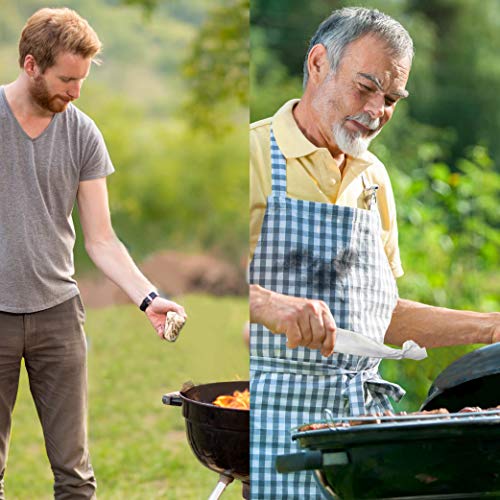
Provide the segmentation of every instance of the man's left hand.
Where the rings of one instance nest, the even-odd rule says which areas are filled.
[[[187,318],[187,314],[182,306],[172,301],[160,297],[156,297],[147,308],[145,312],[146,315],[156,331],[160,338],[164,339],[164,334],[166,318],[166,314],[170,311],[174,311],[180,315],[185,319]]]

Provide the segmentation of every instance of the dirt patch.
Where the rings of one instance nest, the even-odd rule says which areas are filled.
[[[176,252],[166,251],[154,254],[141,263],[140,267],[142,271],[161,292],[165,296],[170,297],[183,295],[187,293],[206,293],[214,295],[238,295],[242,296],[248,293],[245,278],[244,265],[236,266],[216,257],[208,255],[187,255]],[[83,277],[77,281],[84,302],[87,307],[97,308],[129,303],[129,299],[118,287],[105,277],[87,279]]]
[[[172,444],[183,443],[185,443],[187,438],[186,437],[186,431],[184,430],[182,431],[170,431],[166,433],[165,437],[165,441]]]

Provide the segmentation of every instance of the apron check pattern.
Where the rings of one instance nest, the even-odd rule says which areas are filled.
[[[338,326],[355,331],[382,342],[397,300],[397,288],[380,237],[380,221],[376,205],[370,210],[293,199],[286,196],[286,161],[271,131],[272,192],[268,200],[260,237],[249,270],[249,282],[282,294],[326,301]],[[324,409],[329,409],[335,416],[354,415],[383,411],[391,408],[388,396],[398,401],[405,392],[398,386],[385,381],[378,374],[379,359],[340,354],[325,358],[317,351],[301,347],[288,350],[285,336],[273,334],[260,324],[252,324],[250,346],[251,442],[251,499],[262,499],[323,498],[311,473],[278,474],[275,470],[275,455],[299,451],[296,443],[291,441],[291,429],[305,423],[322,420]]]

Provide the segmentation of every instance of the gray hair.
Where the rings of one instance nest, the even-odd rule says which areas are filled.
[[[387,44],[388,49],[396,56],[408,57],[411,61],[414,54],[413,42],[409,34],[401,24],[389,16],[377,10],[358,7],[348,7],[333,11],[331,15],[321,23],[310,42],[304,63],[304,73],[303,84],[305,89],[309,76],[308,67],[308,57],[312,47],[321,43],[327,50],[331,72],[336,71],[348,45],[364,35],[374,34]]]

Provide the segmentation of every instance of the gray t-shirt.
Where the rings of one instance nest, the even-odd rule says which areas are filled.
[[[31,139],[23,130],[13,114],[6,99],[4,89],[0,86],[0,311],[16,313],[28,313],[50,308],[78,294],[78,289],[74,278],[73,251],[75,236],[72,214],[80,181],[99,178],[109,175],[114,170],[101,133],[91,119],[70,103],[63,113],[56,113],[47,128],[36,139]]]

